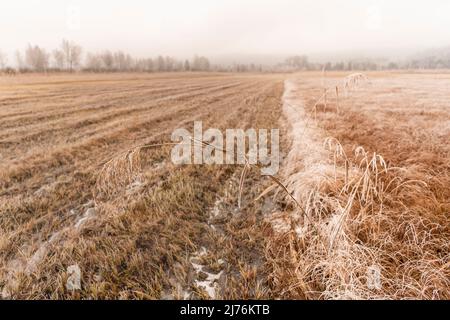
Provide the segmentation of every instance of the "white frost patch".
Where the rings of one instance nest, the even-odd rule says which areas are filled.
[[[287,185],[289,190],[293,190],[293,196],[299,201],[306,201],[311,190],[322,184],[329,178],[334,176],[334,165],[329,158],[329,151],[326,150],[323,144],[326,137],[322,131],[306,113],[303,103],[300,98],[295,95],[295,85],[293,81],[285,80],[285,91],[283,97],[283,112],[290,126],[290,136],[292,143],[291,149],[287,156],[284,175],[287,177]]]
[[[126,191],[127,195],[131,195],[137,192],[140,192],[144,186],[145,185],[143,181],[139,178],[137,178],[137,179],[127,186]]]
[[[7,268],[8,272],[5,281],[5,285],[2,290],[1,295],[2,299],[7,299],[11,298],[12,292],[16,291],[18,287],[17,277],[20,273],[24,273],[25,275],[29,275],[36,272],[38,264],[43,260],[47,253],[50,245],[56,241],[60,233],[55,233],[49,239],[39,246],[39,247],[31,257],[27,260],[23,258],[14,259],[9,262]]]
[[[37,267],[37,266],[44,258],[47,253],[49,246],[57,240],[60,234],[59,232],[53,234],[50,238],[50,239],[43,243],[28,261],[26,266],[25,271],[26,274],[30,274],[36,271]]]
[[[203,288],[207,293],[211,299],[215,299],[216,297],[216,288],[215,284],[218,279],[222,276],[223,271],[216,275],[203,271],[207,276],[207,279],[203,281],[197,280],[195,282],[197,287]]]
[[[223,274],[223,270],[216,274],[211,273],[204,270],[204,266],[196,262],[200,260],[201,257],[207,254],[207,249],[203,247],[192,257],[191,257],[190,261],[193,267],[197,274],[203,273],[207,276],[205,280],[195,280],[196,286],[205,290],[208,295],[211,299],[216,299],[216,286],[217,282]],[[218,263],[222,265],[225,263],[223,259],[219,259]]]
[[[159,170],[166,166],[167,165],[167,161],[165,160],[162,161],[157,163],[156,162],[153,166],[154,171],[155,170]]]
[[[14,259],[9,262],[7,268],[8,272],[5,281],[5,285],[2,289],[1,296],[3,299],[7,299],[11,297],[11,292],[15,291],[18,285],[17,280],[17,274],[23,273],[29,275],[37,271],[38,266],[48,253],[50,246],[58,240],[64,232],[68,231],[74,228],[79,229],[87,221],[95,216],[96,213],[93,201],[90,201],[82,206],[84,207],[88,207],[84,215],[77,220],[73,226],[66,227],[61,230],[54,233],[48,240],[43,242],[29,259],[21,258]],[[78,214],[77,210],[71,209],[68,214],[72,216]],[[72,268],[71,271],[76,270]]]
[[[77,220],[77,221],[75,224],[75,228],[79,229],[82,225],[95,216],[96,212],[95,208],[91,208],[87,209],[83,216]]]
[[[287,156],[283,172],[285,179],[285,184],[292,195],[300,204],[305,204],[309,202],[312,192],[316,191],[320,192],[326,184],[333,181],[336,175],[344,175],[343,168],[336,168],[333,161],[330,157],[330,152],[324,144],[326,133],[316,125],[315,120],[306,111],[301,97],[296,90],[296,83],[292,80],[285,80],[285,90],[283,96],[283,113],[288,122],[290,139],[293,143]],[[290,219],[273,214],[269,219],[275,232],[284,232],[289,231],[290,225]],[[304,237],[308,231],[308,225],[296,227],[295,232],[298,237]],[[298,218],[293,215],[292,218]]]
[[[280,233],[280,234],[289,232],[291,229],[291,224],[286,214],[284,214],[280,212],[274,212],[266,216],[265,220],[269,222],[271,224],[272,228],[276,233]]]
[[[219,208],[223,201],[221,200],[223,199],[218,198],[215,202],[215,203],[211,211],[210,212],[210,217],[214,218],[219,216],[220,214],[220,208]]]
[[[298,238],[301,238],[305,236],[308,230],[307,226],[300,226],[296,228],[295,231]]]
[[[216,299],[216,292],[218,284],[218,280],[223,276],[224,272],[223,270],[216,274],[205,271],[205,266],[201,264],[201,257],[205,256],[208,252],[207,248],[203,247],[191,256],[190,261],[197,276],[202,273],[203,275],[204,280],[195,280],[195,285],[200,288],[204,289],[205,291],[211,299]],[[220,231],[220,225],[215,225],[214,223],[215,219],[220,218],[227,214],[226,206],[227,202],[232,196],[232,190],[234,186],[233,181],[234,179],[237,186],[238,180],[234,175],[227,183],[224,189],[224,195],[217,198],[213,206],[209,210],[209,219],[207,224],[213,232],[218,232],[218,228]],[[225,263],[224,259],[218,259],[217,263],[222,267]],[[190,298],[191,294],[187,293],[184,297]]]
[[[81,290],[81,271],[78,265],[76,264],[77,265],[72,265],[67,268],[67,272],[69,276],[66,283],[66,289],[70,291]]]

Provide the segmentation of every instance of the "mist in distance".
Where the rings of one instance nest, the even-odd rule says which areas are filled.
[[[39,0],[17,0],[0,2],[0,50],[12,56],[16,49],[23,50],[29,42],[49,49],[57,47],[63,38],[78,42],[86,51],[123,50],[137,57],[168,55],[180,58],[189,58],[196,54],[207,55],[214,63],[228,63],[235,61],[246,63],[275,63],[288,55],[305,54],[316,60],[328,60],[352,57],[403,56],[429,49],[450,46],[450,2],[446,0],[421,1],[417,0],[348,0],[344,1],[326,0],[257,0],[238,1],[234,0],[220,1],[196,0],[187,1],[175,0],[156,1],[122,0],[100,0],[96,1],[80,0],[45,1]]]

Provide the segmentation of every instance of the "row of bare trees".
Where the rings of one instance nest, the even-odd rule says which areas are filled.
[[[146,58],[137,59],[121,51],[113,52],[107,51],[95,54],[89,53],[87,55],[85,64],[83,69],[86,71],[101,72],[123,72],[127,71],[150,72],[161,72],[184,71],[210,71],[211,67],[209,61],[206,57],[195,56],[192,61],[186,60],[184,62],[168,56],[164,57],[159,55],[156,59]]]
[[[337,62],[315,63],[309,63],[307,56],[293,56],[286,59],[284,63],[278,65],[277,69],[281,71],[323,70],[324,69],[330,71],[353,71],[357,70],[370,71],[382,70],[435,69],[450,69],[450,47],[435,51],[430,52],[425,55],[420,57],[416,57],[399,62],[390,61],[389,59],[363,59]]]
[[[345,61],[341,62],[311,63],[306,55],[299,55],[288,57],[284,62],[274,66],[247,64],[237,64],[226,66],[211,65],[207,57],[197,56],[190,60],[180,60],[167,56],[159,56],[155,58],[136,58],[122,51],[112,52],[108,50],[97,53],[88,53],[83,57],[82,47],[72,41],[63,40],[58,48],[50,52],[36,45],[28,45],[24,52],[16,51],[15,56],[15,69],[10,66],[7,55],[0,50],[0,71],[14,74],[16,69],[22,72],[36,72],[59,71],[71,72],[75,70],[93,72],[160,72],[183,71],[209,71],[232,72],[291,72],[307,70],[332,70],[341,71],[364,70],[405,69],[429,69],[450,68],[450,48],[446,48],[438,52],[432,52],[427,55],[398,63],[392,62],[387,59],[374,61],[370,59]]]
[[[24,52],[16,51],[15,56],[16,66],[19,71],[47,72],[48,71],[64,71],[71,72],[77,70],[96,72],[125,72],[129,71],[150,72],[193,71],[211,71],[211,66],[209,61],[206,57],[200,56],[195,56],[191,61],[187,60],[183,61],[170,57],[159,56],[156,58],[135,58],[128,54],[122,51],[112,52],[108,50],[98,53],[87,53],[83,60],[83,51],[81,46],[71,41],[63,40],[59,48],[55,49],[51,53],[37,45],[28,45]],[[7,56],[0,51],[0,70],[5,70],[8,66]]]
[[[51,70],[59,70],[72,71],[80,67],[81,64],[82,50],[81,46],[77,45],[76,43],[63,40],[60,46],[60,48],[56,49],[51,53],[37,45],[31,45],[29,44],[25,50],[24,55],[21,51],[16,51],[15,56],[17,69],[21,71],[28,71],[45,72]]]
[[[72,71],[80,66],[81,62],[82,52],[82,47],[73,42],[70,42],[64,39],[61,44],[60,49],[55,49],[53,52],[53,58],[55,63],[55,67],[58,69]]]

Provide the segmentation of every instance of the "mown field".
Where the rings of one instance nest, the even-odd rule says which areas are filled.
[[[450,74],[414,73],[371,73],[365,82],[346,89],[344,73],[306,73],[277,75],[175,73],[171,74],[27,75],[0,78],[0,288],[3,298],[84,299],[132,298],[137,299],[281,298],[302,299],[366,298],[449,298],[450,182]],[[281,187],[269,189],[274,181],[260,176],[259,170],[251,169],[244,182],[242,205],[238,207],[242,166],[173,165],[170,160],[170,145],[144,149],[138,153],[131,152],[138,146],[167,143],[174,129],[185,128],[192,131],[193,122],[201,119],[204,128],[281,128],[282,169],[277,176],[297,202]],[[81,290],[70,290],[66,287],[70,266],[77,266],[81,272]],[[368,287],[367,269],[377,265],[381,273],[381,287]],[[102,168],[118,158],[107,180],[101,178]],[[325,88],[332,88],[319,103]]]
[[[217,269],[217,251],[222,259],[228,254],[227,265],[231,276],[225,280],[235,283],[220,296],[233,297],[238,286],[240,297],[260,295],[251,257],[246,254],[263,244],[255,239],[264,237],[258,226],[255,208],[248,208],[252,213],[247,216],[231,215],[237,195],[233,181],[242,169],[237,166],[220,167],[194,166],[175,167],[170,161],[170,147],[147,151],[143,155],[142,174],[137,182],[118,190],[110,197],[96,198],[95,191],[98,174],[107,161],[136,146],[170,141],[171,132],[178,127],[192,130],[194,120],[202,120],[205,128],[278,127],[283,80],[280,76],[235,76],[208,74],[188,74],[139,76],[125,75],[24,76],[2,80],[0,105],[1,193],[0,283],[4,297],[25,298],[146,298],[181,297],[187,289],[195,297],[205,297],[205,292],[195,287],[196,274],[191,262],[193,254],[205,247],[211,247],[203,259]],[[69,265],[78,265],[82,271],[82,291],[68,292],[65,288]],[[219,216],[215,217],[224,233],[214,232],[208,224],[210,211],[223,192],[228,192]],[[234,250],[237,241],[244,243],[241,250]],[[258,191],[256,186],[247,196]]]

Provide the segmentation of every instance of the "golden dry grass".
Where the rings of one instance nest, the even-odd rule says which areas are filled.
[[[291,225],[269,249],[272,255],[273,273],[281,293],[284,297],[314,299],[450,299],[449,241],[450,237],[450,151],[449,146],[450,92],[447,85],[449,74],[410,74],[380,73],[369,74],[370,82],[353,88],[349,97],[329,95],[326,103],[316,108],[324,92],[322,75],[310,73],[298,76],[289,83],[290,94],[285,101],[285,115],[293,128],[294,142],[287,161],[286,183],[301,204],[303,210],[293,207],[287,211],[288,217],[285,221]],[[373,266],[380,270],[381,287],[370,287],[368,272]],[[338,91],[343,92],[343,74],[328,75],[326,87],[340,84]]]
[[[266,294],[262,288],[261,276],[252,271],[263,250],[264,222],[250,200],[262,189],[256,184],[250,187],[242,209],[236,212],[238,182],[234,183],[233,177],[239,176],[242,169],[238,166],[192,166],[176,167],[170,161],[170,147],[148,150],[140,154],[141,169],[127,185],[119,185],[110,192],[98,194],[97,178],[105,163],[136,146],[170,141],[170,135],[174,129],[182,127],[191,128],[195,120],[202,120],[205,126],[217,128],[276,127],[280,112],[280,99],[283,89],[283,82],[280,76],[194,74],[118,75],[22,76],[1,81],[0,118],[0,137],[1,153],[0,180],[1,193],[0,285],[4,298],[148,298],[181,297],[185,291],[193,298],[209,297],[196,283],[198,277],[190,260],[203,247],[208,248],[208,254],[202,257],[206,269],[218,269],[218,259],[224,260],[222,283],[231,283],[217,293],[224,297],[262,297]],[[82,290],[71,292],[66,289],[67,267],[76,264],[80,267],[82,274]],[[208,222],[217,199],[221,199],[219,215],[213,225],[221,232],[214,231]],[[249,177],[260,178],[256,172]]]
[[[28,75],[0,79],[0,287],[3,298],[42,299],[108,299],[213,298],[244,299],[278,298],[293,299],[449,299],[450,179],[450,107],[449,74],[419,73],[369,73],[367,84],[364,75],[326,74],[309,72],[293,76],[285,83],[286,75],[183,74]],[[170,161],[169,135],[176,128],[184,127],[191,130],[194,120],[202,120],[205,128],[282,128],[282,170],[280,179],[263,179],[256,168],[250,168],[243,180],[243,166],[174,166]],[[82,270],[81,290],[70,291],[66,288],[67,268],[75,263]],[[380,269],[381,287],[373,288],[368,285],[368,272],[374,265]],[[203,287],[212,277],[216,281],[214,293]],[[143,145],[161,145],[157,148],[138,148]]]

